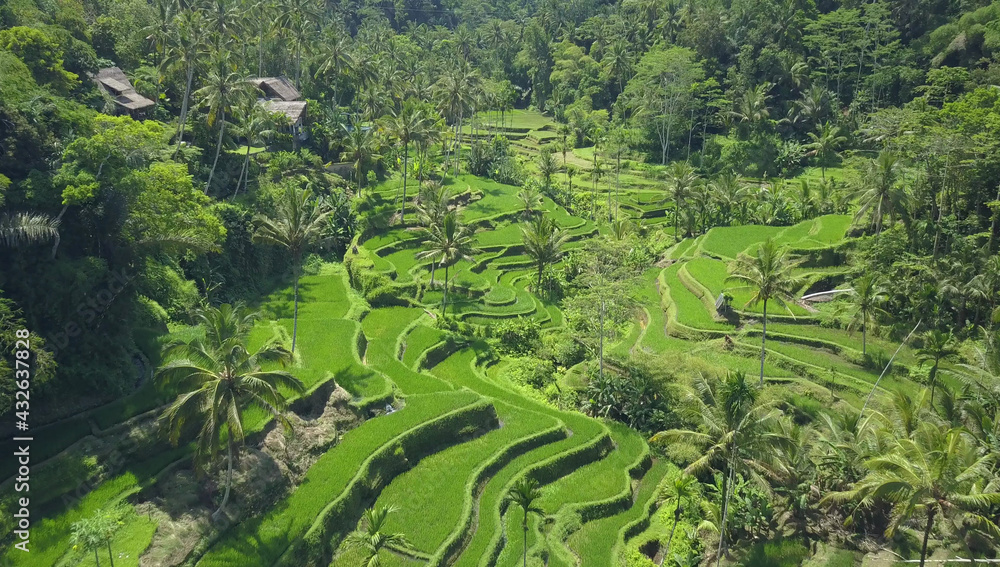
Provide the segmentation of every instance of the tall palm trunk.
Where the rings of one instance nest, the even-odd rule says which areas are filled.
[[[248,171],[250,156],[250,151],[251,149],[249,140],[247,140],[247,149],[244,162],[241,171],[234,196],[239,193],[241,186],[245,179],[248,183]]]
[[[98,556],[98,551],[96,547],[94,550],[95,556],[96,567],[100,567],[99,557]]]
[[[226,485],[223,500],[218,509],[213,514],[213,519],[218,519],[221,515],[229,499],[232,481],[233,467],[233,450],[231,437],[227,441],[227,470]]]
[[[294,353],[295,349],[297,333],[297,324],[298,304],[299,296],[298,292],[300,273],[301,273],[300,262],[301,262],[300,253],[296,253],[295,256],[294,279],[294,296],[293,319],[293,332],[291,348],[291,352]]]
[[[866,311],[862,313],[863,317],[862,329],[863,345],[863,357],[866,356],[866,346],[867,324],[867,313]]]
[[[921,557],[919,567],[924,567],[927,555],[927,552],[929,537],[933,528],[936,512],[936,508],[931,508],[928,512],[927,522],[925,528],[923,536],[921,552]]]
[[[109,539],[107,540],[106,541],[106,545],[109,556],[110,566],[114,567],[113,555],[112,552],[110,539]]]
[[[524,512],[523,527],[523,533],[524,537],[523,544],[523,567],[527,567],[527,563],[526,559],[527,553],[527,537],[528,527],[527,518],[528,512],[526,508]]]
[[[668,557],[671,545],[682,511],[680,498],[678,496],[677,504],[674,513],[674,520],[665,550],[663,556],[659,564],[662,565],[663,561]]]
[[[604,376],[603,355],[604,331],[605,302],[602,297],[601,303],[600,316],[600,326],[599,349],[599,370],[602,381]]]
[[[762,341],[760,367],[760,387],[763,387],[764,383],[764,371],[766,351],[766,336],[767,314],[767,299],[765,299],[763,303],[763,316]]]
[[[400,214],[400,224],[405,224],[405,214],[406,194],[407,184],[408,162],[408,141],[404,143],[403,181],[402,196]]]
[[[732,489],[732,484],[733,468],[732,457],[730,457],[727,464],[727,470],[726,474],[723,478],[723,497],[722,520],[720,531],[720,540],[717,553],[716,567],[719,567],[723,555],[725,551],[725,540],[726,528],[728,517],[730,493]]]
[[[185,94],[182,103],[181,113],[179,118],[177,146],[173,155],[176,156],[182,144],[189,107],[189,99],[193,81],[194,69],[194,65],[189,65],[187,71],[186,85]]]
[[[456,150],[455,155],[456,173],[456,177],[460,175],[461,155],[461,139],[463,119],[463,114],[461,108],[459,112],[458,129],[456,139]]]
[[[225,115],[225,110],[220,110],[220,126],[215,155],[209,177],[206,185],[205,192],[207,194],[210,188],[221,152],[221,148],[223,140],[225,129],[226,120]]]
[[[444,290],[442,306],[442,317],[446,316],[447,302],[448,298],[449,278],[449,269],[450,265],[446,263],[445,266],[445,273]]]

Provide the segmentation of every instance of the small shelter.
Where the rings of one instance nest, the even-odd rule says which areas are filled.
[[[116,67],[102,68],[92,77],[101,90],[113,98],[119,114],[129,114],[134,118],[144,115],[146,110],[154,106],[156,102],[139,94],[133,87],[128,78],[120,68]]]
[[[286,77],[263,77],[248,79],[260,92],[261,96],[258,97],[258,104],[270,112],[283,114],[288,118],[289,124],[295,143],[305,140],[307,135],[304,125],[306,114],[307,105],[306,101],[297,100],[302,96]]]

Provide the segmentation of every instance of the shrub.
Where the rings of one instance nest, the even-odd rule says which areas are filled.
[[[540,356],[551,359],[558,365],[568,368],[583,361],[586,356],[586,348],[574,336],[569,330],[563,330],[561,332],[549,333],[542,336],[541,345]]]
[[[512,185],[520,185],[524,177],[522,168],[514,152],[510,147],[510,142],[505,136],[497,135],[489,142],[477,141],[473,143],[469,157],[469,166],[470,172],[477,176],[490,178],[501,183]]]
[[[540,332],[540,324],[535,320],[524,316],[502,320],[494,324],[490,328],[492,338],[490,343],[499,353],[518,356],[534,354],[541,347]]]
[[[542,389],[554,382],[554,376],[555,368],[551,361],[541,359],[532,357],[522,357],[513,359],[506,371],[509,379],[517,383],[531,386],[535,388]]]

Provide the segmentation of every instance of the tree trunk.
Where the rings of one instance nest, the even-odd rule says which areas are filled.
[[[544,265],[542,262],[539,262],[538,271],[536,290],[535,289],[536,293],[540,295]]]
[[[222,513],[228,501],[230,493],[232,481],[233,463],[233,452],[231,434],[230,432],[230,438],[227,442],[227,470],[226,485],[223,500],[218,509],[213,514],[213,519],[217,519]]]
[[[463,118],[463,114],[460,109],[459,116],[458,125],[458,129],[456,137],[456,142],[455,161],[456,177],[460,175],[460,171],[461,147],[461,139]]]
[[[603,357],[604,328],[605,301],[603,297],[601,301],[600,320],[600,329],[599,352],[599,370],[602,380],[604,376]]]
[[[110,543],[110,537],[106,542],[107,550],[109,555],[110,567],[114,567],[114,565],[112,551]]]
[[[933,527],[936,510],[932,507],[928,513],[927,521],[923,537],[919,567],[924,567],[927,554],[928,540]]]
[[[298,297],[298,291],[300,272],[300,263],[301,261],[300,254],[295,254],[294,281],[294,296],[293,319],[293,332],[291,348],[291,352],[294,353],[296,344],[297,330]]]
[[[194,68],[193,65],[189,65],[187,72],[187,77],[185,94],[182,103],[181,113],[179,118],[177,146],[173,155],[176,156],[182,144],[188,111],[190,94],[193,81]]]
[[[527,554],[527,534],[528,530],[527,525],[527,511],[526,509],[523,525],[524,538],[523,545],[523,567],[527,566],[526,558]]]
[[[764,383],[764,370],[766,351],[766,335],[767,313],[767,300],[765,299],[763,303],[763,317],[762,340],[761,356],[760,375],[760,387],[763,387]]]
[[[446,264],[445,267],[445,278],[443,299],[442,306],[442,317],[446,316],[446,312],[448,295],[449,279],[448,277],[450,265]]]
[[[219,135],[218,137],[216,151],[212,166],[205,190],[205,194],[207,194],[210,188],[211,184],[221,151],[225,128],[226,121],[224,109],[220,113],[220,124]]]
[[[673,524],[663,556],[664,560],[668,557],[669,552],[671,545],[682,511],[680,503],[680,499],[678,497],[677,505],[674,512],[674,520]],[[662,560],[660,564],[662,566]]]
[[[936,376],[938,368],[938,364],[936,361],[929,373],[929,378],[931,385],[931,390],[929,404],[933,410],[933,403],[936,385]]]
[[[407,181],[408,159],[408,140],[404,145],[403,181],[400,220],[401,225],[405,223],[405,211],[406,197]]]
[[[96,567],[100,567],[99,557],[98,556],[98,551],[96,547],[94,550],[95,556]]]
[[[867,312],[863,312],[863,322],[862,326],[863,344],[863,357],[866,356],[866,345],[867,323]]]
[[[249,138],[247,141],[247,150],[245,155],[245,159],[237,185],[236,190],[233,195],[234,197],[238,194],[245,178],[248,183],[248,171],[250,156],[250,150],[251,148]]]
[[[717,553],[716,567],[719,567],[725,548],[725,541],[726,527],[728,516],[728,507],[732,481],[732,464],[731,459],[727,464],[727,472],[723,479],[723,497],[722,520],[720,530],[720,540]]]

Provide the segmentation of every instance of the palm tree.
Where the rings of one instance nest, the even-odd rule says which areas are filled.
[[[570,238],[570,234],[561,229],[552,218],[545,216],[538,216],[531,223],[521,226],[522,239],[525,252],[535,263],[537,267],[537,276],[536,293],[540,293],[544,269],[548,266],[557,263],[562,256],[562,248]]]
[[[405,211],[408,167],[408,156],[409,144],[413,140],[415,133],[421,130],[425,117],[415,100],[407,100],[399,110],[392,109],[389,115],[382,119],[383,127],[394,137],[403,144],[403,175],[402,198],[400,212],[400,223],[405,223]]]
[[[541,149],[536,161],[538,166],[539,172],[542,178],[544,191],[551,192],[551,182],[552,178],[558,171],[558,166],[551,150],[546,146]]]
[[[787,308],[786,302],[793,300],[800,278],[794,275],[793,271],[802,261],[790,259],[786,249],[780,247],[770,238],[760,245],[755,256],[742,253],[729,266],[730,275],[725,281],[743,284],[734,289],[750,290],[754,293],[744,306],[754,306],[763,302],[763,320],[760,377],[760,386],[763,386],[766,345],[767,308],[768,301],[772,301]]]
[[[365,165],[372,160],[378,159],[377,146],[377,140],[372,129],[364,126],[356,119],[349,125],[343,125],[346,135],[344,139],[344,154],[350,158],[354,168],[356,177],[356,193],[360,195]]]
[[[248,185],[249,177],[249,165],[252,147],[258,145],[264,145],[276,133],[275,126],[275,118],[266,110],[248,99],[243,111],[243,119],[236,125],[237,135],[243,139],[247,145],[244,161],[238,181],[234,196],[239,193],[240,187]]]
[[[711,180],[708,186],[710,192],[718,210],[719,220],[722,224],[732,223],[734,211],[741,211],[746,206],[748,190],[735,173],[729,172],[722,174]],[[740,222],[745,222],[745,215],[740,214],[736,220]]]
[[[233,462],[238,456],[244,441],[243,417],[249,408],[256,407],[269,412],[287,428],[291,425],[282,413],[287,403],[279,388],[303,392],[304,386],[299,380],[284,370],[262,370],[261,363],[274,361],[286,363],[292,358],[289,351],[273,343],[267,344],[252,352],[246,347],[247,338],[256,315],[239,306],[226,305],[200,310],[196,316],[206,335],[184,343],[176,343],[167,347],[164,353],[165,362],[156,372],[167,388],[176,388],[185,391],[162,413],[160,420],[175,446],[183,432],[196,423],[200,426],[196,441],[196,459],[202,465],[214,462],[225,431],[227,470],[225,494],[213,517],[217,519],[228,502],[232,481]]]
[[[174,28],[161,64],[161,75],[164,69],[176,66],[182,68],[185,75],[185,89],[178,123],[177,144],[177,151],[181,148],[188,112],[194,74],[206,51],[208,43],[205,31],[208,25],[201,11],[197,10],[183,10],[174,19]]]
[[[377,508],[369,508],[363,514],[360,528],[347,536],[346,541],[347,547],[361,552],[363,565],[367,567],[381,567],[382,563],[381,557],[382,551],[395,547],[404,547],[409,545],[403,533],[385,531],[388,527],[388,516],[397,509],[391,506],[382,506]]]
[[[417,200],[416,207],[419,219],[423,225],[426,236],[431,234],[432,228],[441,224],[450,207],[451,193],[447,187],[434,183],[427,183],[422,188]],[[432,259],[431,268],[431,278],[429,286],[433,290],[436,268],[436,264]]]
[[[663,553],[663,557],[668,557],[673,538],[678,524],[684,510],[684,503],[691,500],[696,494],[697,482],[696,478],[682,471],[666,487],[668,491],[665,498],[662,498],[660,504],[662,505],[667,502],[673,501],[675,505],[673,513],[674,518],[670,534],[665,549]]]
[[[538,489],[538,482],[534,478],[522,477],[509,489],[507,496],[507,501],[519,507],[523,513],[522,526],[524,536],[523,559],[523,566],[527,567],[527,542],[528,522],[529,514],[543,514],[543,511],[535,505],[536,501],[541,498],[542,494]]]
[[[893,154],[883,151],[878,157],[867,164],[865,174],[857,195],[859,207],[853,221],[857,222],[870,214],[872,222],[876,227],[876,238],[882,231],[884,218],[888,216],[891,224],[895,223],[896,215],[902,207],[906,196],[905,189],[899,184],[899,177],[901,166],[898,158]]]
[[[923,423],[911,437],[898,439],[892,451],[887,454],[876,456],[866,461],[867,475],[850,490],[830,494],[824,500],[832,503],[857,502],[857,509],[870,507],[874,501],[886,501],[891,507],[886,535],[890,538],[902,524],[922,515],[925,519],[921,549],[920,567],[925,564],[930,536],[938,520],[948,521],[956,532],[967,531],[971,528],[995,536],[1000,535],[1000,530],[985,510],[1000,503],[997,481],[991,470],[995,455],[981,455],[978,447],[967,432],[959,428],[946,429],[932,423]]]
[[[28,244],[39,243],[54,239],[58,241],[60,220],[41,213],[0,213],[0,244],[13,248]]]
[[[745,474],[763,484],[761,473],[769,474],[769,468],[776,462],[777,450],[785,443],[775,425],[781,413],[758,400],[759,391],[752,387],[742,372],[728,373],[724,380],[710,379],[702,375],[695,378],[691,392],[683,409],[685,416],[692,422],[699,424],[696,430],[673,429],[657,433],[650,439],[651,443],[678,441],[707,446],[699,457],[683,471],[690,476],[713,467],[721,472],[723,480],[720,537],[716,565],[720,563],[725,550],[726,528],[732,487],[737,473]]]
[[[933,407],[933,402],[937,375],[941,361],[954,360],[959,354],[957,341],[951,332],[947,333],[934,329],[927,332],[923,338],[923,346],[917,350],[917,359],[922,367],[926,362],[931,362],[928,378],[931,388],[929,404]]]
[[[766,82],[755,87],[748,88],[737,100],[734,109],[729,115],[740,123],[747,125],[751,132],[760,124],[770,121],[770,111],[768,107],[769,92],[773,84]]]
[[[335,106],[339,105],[338,91],[337,87],[345,71],[353,68],[355,62],[348,45],[349,33],[333,32],[331,27],[326,31],[333,37],[325,37],[322,43],[323,49],[320,63],[313,78],[317,78],[331,72],[333,76],[330,81],[333,91],[333,102]]]
[[[316,21],[320,18],[320,6],[313,0],[282,0],[275,24],[279,27],[290,31],[293,38],[295,57],[295,84],[297,89],[301,89],[302,54],[312,46],[310,40],[317,27]]]
[[[301,269],[302,255],[310,247],[321,242],[325,237],[325,231],[331,211],[322,201],[313,198],[312,192],[307,188],[297,188],[289,185],[276,204],[273,216],[258,215],[255,217],[256,231],[253,238],[262,242],[280,246],[288,250],[292,257],[294,277],[294,303],[293,330],[291,350],[294,354],[297,334],[298,290]]]
[[[227,120],[227,113],[233,107],[250,100],[252,86],[239,74],[230,70],[229,64],[230,54],[224,50],[216,54],[215,68],[209,74],[207,84],[195,92],[195,96],[200,100],[201,104],[208,107],[208,123],[210,127],[217,121],[219,125],[219,133],[217,141],[215,155],[205,191],[207,193],[211,184],[221,151]]]
[[[689,192],[698,180],[698,176],[694,169],[689,163],[677,161],[672,164],[667,173],[668,189],[670,197],[674,202],[674,236],[677,240],[681,207]]]
[[[848,326],[848,332],[860,326],[862,333],[862,354],[866,356],[866,340],[869,320],[874,320],[878,315],[887,314],[881,306],[885,301],[887,297],[885,288],[876,274],[870,273],[855,278],[852,282],[852,289],[848,299],[848,304],[852,309],[851,320]]]
[[[846,137],[840,134],[840,128],[829,123],[831,122],[824,122],[817,131],[808,133],[811,142],[804,147],[809,150],[807,155],[816,157],[821,167],[822,178],[825,182],[825,170],[830,158],[838,155],[838,149],[847,141]]]
[[[442,314],[445,314],[447,305],[449,285],[448,273],[451,264],[461,259],[470,260],[476,251],[473,246],[474,231],[461,223],[455,211],[449,211],[443,217],[440,224],[432,227],[425,242],[429,248],[417,254],[417,258],[421,259],[430,258],[445,267],[445,284],[442,305]]]
[[[454,134],[453,142],[455,153],[456,175],[458,175],[460,160],[462,124],[465,112],[471,105],[471,93],[466,82],[467,75],[457,68],[445,73],[435,86],[437,92],[438,108],[439,112],[451,121]]]
[[[518,193],[517,196],[522,205],[524,217],[527,219],[531,219],[541,206],[543,201],[542,196],[538,188],[537,183],[530,179],[521,189]]]

